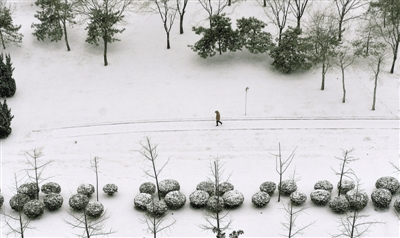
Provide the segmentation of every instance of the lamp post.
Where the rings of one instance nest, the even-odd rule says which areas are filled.
[[[249,87],[246,87],[245,92],[245,114],[246,116],[247,106],[247,93],[249,89]]]

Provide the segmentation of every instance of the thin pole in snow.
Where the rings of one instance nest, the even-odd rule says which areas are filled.
[[[245,92],[245,114],[246,116],[247,108],[247,93],[249,89],[249,87],[246,87]]]

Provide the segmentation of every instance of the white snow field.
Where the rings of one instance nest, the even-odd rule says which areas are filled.
[[[250,200],[264,181],[280,181],[275,169],[275,156],[280,142],[284,159],[297,147],[294,159],[283,179],[288,179],[290,174],[296,169],[298,190],[307,194],[308,198],[303,207],[310,207],[295,221],[298,228],[316,221],[298,237],[328,237],[339,233],[339,221],[344,215],[335,214],[327,207],[315,207],[309,197],[315,183],[320,180],[328,180],[336,186],[339,179],[330,168],[339,169],[342,150],[354,149],[353,156],[360,159],[349,165],[361,180],[363,189],[370,195],[378,178],[385,176],[399,177],[389,162],[399,165],[399,63],[394,74],[389,74],[391,56],[385,62],[378,86],[376,111],[371,111],[373,86],[372,71],[364,61],[358,61],[346,71],[347,103],[341,103],[342,92],[339,68],[328,71],[325,91],[320,90],[320,68],[315,67],[304,73],[283,75],[272,68],[269,56],[251,54],[245,50],[202,59],[187,46],[195,43],[200,38],[191,31],[191,27],[204,24],[206,16],[197,2],[190,1],[185,19],[185,33],[180,36],[177,20],[171,33],[171,50],[166,50],[166,37],[159,15],[131,13],[126,16],[125,31],[118,36],[121,41],[110,44],[108,54],[109,66],[103,66],[102,49],[85,43],[86,32],[81,24],[69,29],[71,52],[67,52],[64,42],[39,42],[33,37],[31,27],[36,9],[32,3],[18,3],[14,23],[22,25],[21,31],[24,35],[21,47],[9,46],[3,51],[11,54],[18,93],[6,100],[16,118],[12,122],[12,134],[1,142],[1,193],[5,199],[2,209],[7,214],[16,215],[9,205],[9,200],[15,193],[13,186],[15,173],[22,179],[28,166],[23,152],[43,147],[42,162],[53,160],[42,175],[61,185],[64,203],[62,208],[54,212],[46,211],[40,218],[30,221],[33,228],[26,230],[26,237],[74,237],[83,232],[70,226],[63,220],[70,219],[68,200],[82,182],[95,184],[95,176],[89,161],[95,156],[100,158],[99,188],[108,183],[115,183],[120,189],[112,198],[100,191],[100,200],[110,216],[104,228],[116,230],[109,237],[153,237],[139,220],[145,213],[134,208],[133,201],[142,183],[153,180],[143,173],[150,164],[138,151],[147,136],[158,146],[158,166],[171,159],[160,175],[160,179],[176,179],[188,200],[182,209],[168,212],[166,224],[174,219],[176,223],[158,237],[216,237],[211,231],[204,231],[199,226],[205,223],[203,211],[191,208],[188,199],[198,183],[210,177],[209,165],[217,157],[226,163],[224,176],[245,196],[244,204],[230,212],[232,223],[227,233],[240,229],[244,231],[243,237],[278,237],[288,235],[283,225],[286,220],[282,204],[290,200],[284,196],[279,204],[276,191],[266,208],[255,208]],[[399,221],[392,204],[398,193],[393,196],[390,209],[376,210],[370,200],[363,213],[368,216],[364,221],[385,222],[371,226],[365,237],[399,237]],[[254,16],[264,21],[268,21],[262,9],[253,1],[245,1],[235,8],[225,9],[234,22],[237,18]],[[223,126],[215,127],[215,109],[221,112]],[[1,236],[5,236],[10,230],[2,220]],[[249,87],[245,114],[245,87]],[[275,27],[269,23],[267,31],[276,32]],[[335,186],[331,196],[336,196],[338,191]]]

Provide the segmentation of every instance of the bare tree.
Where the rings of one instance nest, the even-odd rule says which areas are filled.
[[[357,18],[361,15],[351,15],[351,12],[353,12],[357,9],[361,8],[366,5],[368,4],[368,2],[363,0],[334,0],[338,16],[338,41],[342,41],[342,34],[345,30],[344,28],[343,30],[343,25],[347,23],[353,19]]]
[[[92,168],[95,173],[96,177],[96,201],[99,201],[99,197],[98,180],[98,172],[99,162],[99,158],[95,156],[91,161],[90,160],[91,166]]]
[[[357,56],[352,52],[352,48],[348,45],[341,45],[340,47],[339,45],[337,52],[337,56],[338,62],[335,62],[336,65],[340,67],[341,71],[342,81],[342,88],[343,92],[342,103],[346,103],[346,96],[345,77],[345,72],[346,68],[353,64],[353,63]]]
[[[43,179],[42,174],[44,170],[49,164],[53,162],[52,160],[46,162],[41,164],[37,161],[43,156],[42,149],[44,148],[36,148],[28,152],[27,150],[24,154],[29,166],[30,167],[26,169],[27,173],[28,176],[30,180],[33,180],[37,187],[37,191],[35,197],[35,199],[39,199],[39,197],[40,183],[50,178],[44,178]],[[30,174],[31,170],[33,173],[33,175]]]
[[[385,59],[387,54],[384,51],[376,55],[374,55],[373,60],[374,61],[370,61],[370,65],[372,70],[374,74],[374,82],[373,101],[371,110],[375,110],[376,100],[377,89],[379,76],[380,74],[382,63],[383,63]]]
[[[229,0],[198,0],[203,9],[207,12],[210,25],[210,29],[212,29],[213,28],[211,18],[212,20],[212,16],[219,15],[220,15],[225,8],[227,5],[228,7]]]
[[[293,208],[293,204],[289,202],[287,206],[283,203],[283,208],[286,212],[285,216],[287,220],[287,222],[282,224],[289,234],[283,236],[290,238],[294,237],[299,234],[302,234],[303,231],[315,223],[315,221],[305,226],[298,228],[296,228],[296,221],[299,215],[304,212],[307,208],[303,207],[297,210]]]
[[[275,155],[276,161],[276,172],[277,172],[279,176],[278,195],[278,202],[280,202],[281,192],[281,187],[283,174],[285,173],[289,166],[292,162],[295,154],[295,149],[296,151],[297,147],[294,149],[287,159],[282,159],[281,149],[280,142],[279,144],[279,150],[277,155]]]
[[[144,171],[146,175],[150,177],[155,179],[156,182],[157,192],[159,200],[161,200],[161,195],[159,191],[159,175],[169,161],[169,157],[168,159],[160,169],[157,169],[156,164],[156,160],[158,156],[157,147],[159,146],[156,144],[152,144],[149,137],[146,137],[146,141],[145,144],[141,144],[142,148],[139,152],[141,154],[148,160],[151,162],[151,170],[146,170]]]
[[[177,6],[177,10],[179,14],[180,18],[180,34],[182,34],[184,33],[183,26],[184,16],[186,12],[186,8],[189,1],[190,0],[176,0]]]
[[[289,15],[291,3],[290,5],[291,0],[266,0],[267,7],[264,10],[267,16],[273,23],[273,24],[277,26],[278,30],[278,47],[280,42],[284,27],[286,26],[288,14]]]
[[[160,16],[163,23],[164,29],[166,33],[167,37],[167,49],[170,49],[170,32],[176,17],[177,12],[178,12],[174,2],[172,1],[174,0],[152,0],[156,5]]]
[[[301,19],[303,15],[308,4],[308,0],[293,0],[289,2],[293,14],[296,18],[297,22],[297,28],[301,28]]]
[[[64,219],[64,221],[74,229],[77,228],[82,230],[82,232],[78,234],[75,234],[79,237],[88,238],[98,236],[107,236],[111,234],[116,233],[117,232],[111,229],[105,231],[105,221],[110,217],[104,213],[99,217],[97,218],[92,218],[86,214],[85,208],[83,214],[76,214],[69,212],[68,212],[72,219],[70,220]]]
[[[342,157],[335,157],[336,159],[340,161],[339,171],[334,170],[331,166],[331,168],[334,172],[335,174],[339,176],[338,191],[339,189],[338,196],[342,195],[341,194],[341,190],[342,182],[344,178],[353,179],[351,176],[356,177],[356,176],[353,170],[347,166],[350,163],[358,160],[358,158],[354,158],[351,154],[353,153],[354,149],[350,149],[352,150],[347,150],[343,151],[342,149]]]

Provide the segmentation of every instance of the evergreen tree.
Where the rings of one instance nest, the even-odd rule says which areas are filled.
[[[6,62],[4,62],[4,58],[3,54],[0,54],[0,97],[11,97],[15,94],[16,90],[16,84],[14,79],[12,76],[14,69],[11,62],[11,58],[9,54],[6,54],[5,57]]]
[[[34,4],[42,9],[34,15],[41,23],[37,24],[32,23],[31,27],[35,29],[33,35],[40,41],[44,41],[45,38],[48,38],[52,41],[60,41],[63,35],[67,48],[67,50],[70,51],[70,47],[68,41],[66,23],[75,24],[73,10],[73,5],[67,0],[37,0]]]
[[[237,29],[239,36],[241,40],[241,45],[247,49],[253,54],[264,53],[271,49],[275,45],[272,41],[272,37],[270,33],[261,31],[267,24],[253,17],[248,18],[242,18],[237,20]]]
[[[222,55],[222,52],[230,51],[234,52],[241,49],[240,39],[238,32],[233,30],[231,26],[230,18],[225,16],[225,14],[215,15],[211,16],[211,28],[197,27],[192,27],[196,34],[201,35],[202,33],[203,37],[193,45],[188,45],[192,50],[196,52],[203,58],[212,57],[218,52]]]
[[[14,116],[12,115],[11,114],[11,109],[9,109],[5,99],[4,100],[3,105],[0,101],[0,139],[3,139],[7,137],[11,132],[12,131],[11,126],[11,120],[12,120]]]
[[[301,29],[289,27],[282,35],[281,42],[278,47],[271,50],[270,55],[274,60],[272,64],[276,69],[284,73],[290,73],[297,70],[309,70],[312,66],[312,60],[308,52],[312,49],[312,45],[308,44],[306,39],[300,37],[301,33]]]
[[[0,5],[0,39],[4,50],[6,48],[5,45],[7,43],[14,43],[15,45],[19,45],[22,41],[23,34],[17,32],[21,29],[21,25],[13,25],[13,19],[12,19],[10,7],[6,6],[3,2]]]

